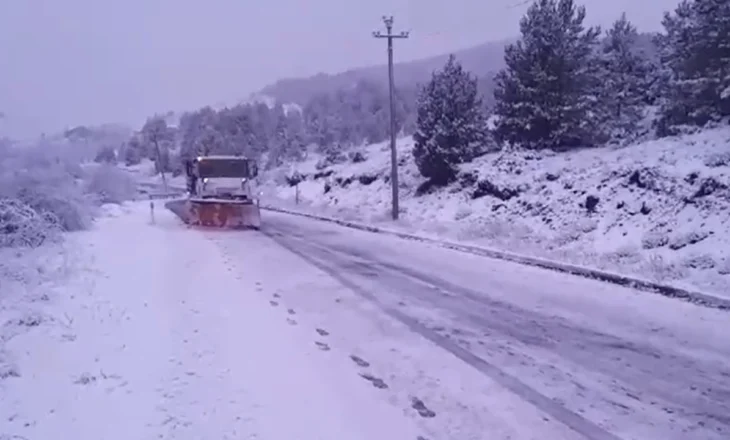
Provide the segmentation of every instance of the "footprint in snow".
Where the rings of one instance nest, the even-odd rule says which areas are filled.
[[[82,385],[88,385],[97,381],[96,377],[88,373],[83,373],[75,380],[74,381],[75,384]]]
[[[319,328],[317,328],[316,331],[319,335],[323,336],[327,336],[330,334],[327,331]]]
[[[370,363],[359,357],[355,355],[351,355],[350,357],[359,367],[366,368],[370,366]]]
[[[382,379],[378,378],[366,373],[360,373],[360,376],[366,380],[367,380],[372,383],[373,386],[380,389],[386,389],[389,387],[388,386]]]
[[[319,349],[320,348],[323,351],[329,351],[330,349],[329,345],[327,344],[322,342],[316,341],[315,343]]]
[[[297,313],[292,309],[288,309],[287,311],[290,315],[294,315]]]
[[[0,364],[0,380],[3,380],[11,378],[17,378],[21,377],[20,373],[16,366],[7,364]]]
[[[287,317],[287,322],[291,325],[297,325],[297,323],[294,319],[288,318]]]
[[[436,416],[435,412],[426,407],[423,401],[415,397],[411,397],[411,407],[416,410],[421,417],[428,418],[432,418]]]
[[[271,305],[275,307],[279,305],[280,304],[276,301],[270,300],[272,301],[269,301]]]

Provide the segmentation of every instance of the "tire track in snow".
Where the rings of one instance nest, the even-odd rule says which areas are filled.
[[[376,279],[384,285],[402,286],[407,283],[420,285],[419,300],[443,307],[484,325],[484,316],[477,316],[481,313],[494,318],[489,323],[491,328],[511,338],[516,337],[524,343],[537,343],[553,330],[565,333],[565,338],[571,338],[571,331],[575,332],[573,344],[595,344],[600,351],[604,345],[608,354],[618,352],[631,362],[632,356],[639,362],[664,356],[652,348],[639,346],[608,335],[592,334],[586,330],[548,321],[540,328],[545,316],[530,316],[531,312],[489,299],[484,295],[444,282],[433,275],[416,272],[400,266],[394,266],[350,247],[317,244],[300,232],[277,224],[263,232],[281,245],[327,273],[353,291],[376,304],[389,315],[474,367],[487,376],[497,381],[577,432],[589,438],[614,439],[619,438],[608,430],[542,393],[477,355],[461,340],[456,341],[450,336],[428,327],[399,307],[386,304],[380,297],[382,293],[374,293],[363,287],[362,279]],[[710,429],[721,436],[730,423],[722,408],[712,406],[722,401],[723,389],[692,390],[688,393],[669,392],[665,395],[661,394],[662,378],[657,382],[653,376],[657,367],[663,367],[659,359],[653,370],[646,371],[648,381],[653,382],[654,390],[648,383],[649,390],[659,394],[658,400],[668,400],[665,411],[669,420],[677,416],[697,421],[697,430]],[[615,406],[617,413],[631,411],[625,404],[608,400],[604,404]],[[618,390],[625,389],[625,396],[632,397],[631,388],[614,381],[611,386]],[[525,326],[510,324],[499,325],[500,319],[507,322],[514,318],[525,321]],[[607,361],[605,369],[625,367]],[[435,296],[440,296],[452,301],[434,300]],[[675,355],[669,362],[682,362]],[[678,368],[692,366],[685,361]],[[711,378],[707,384],[711,386],[716,378]],[[561,356],[571,355],[557,350]],[[627,373],[637,374],[629,368]]]
[[[263,233],[284,247],[330,275],[348,288],[379,306],[385,313],[404,324],[413,331],[441,347],[523,398],[572,429],[588,438],[598,440],[619,440],[621,439],[579,415],[554,402],[548,397],[538,392],[521,381],[452,342],[448,339],[429,329],[413,318],[398,310],[384,304],[374,295],[350,280],[336,267],[321,258],[323,251],[332,253],[327,248],[322,248],[300,239],[298,245],[293,245],[291,236],[265,229]],[[312,257],[317,254],[320,258]]]

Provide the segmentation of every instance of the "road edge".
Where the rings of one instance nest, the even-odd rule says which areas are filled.
[[[459,243],[422,236],[415,234],[396,231],[381,227],[277,207],[270,205],[261,205],[261,209],[285,214],[298,216],[335,224],[353,229],[394,236],[403,239],[411,240],[433,244],[449,249],[481,256],[559,272],[605,282],[621,286],[683,300],[701,306],[730,312],[730,299],[722,298],[711,294],[689,290],[665,284],[650,281],[636,277],[624,275],[613,272],[551,260],[512,253],[484,247]]]

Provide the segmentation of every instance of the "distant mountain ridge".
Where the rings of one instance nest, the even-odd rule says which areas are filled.
[[[332,92],[345,88],[349,88],[361,80],[366,80],[385,83],[387,79],[387,65],[383,64],[348,70],[334,75],[322,73],[310,77],[281,79],[263,88],[258,94],[267,96],[281,102],[291,102],[299,104],[303,104],[316,94]],[[485,43],[474,47],[454,52],[453,53],[466,69],[473,72],[479,76],[497,71],[504,66],[504,51],[507,44],[517,40],[512,39]],[[404,85],[411,86],[429,80],[433,71],[440,69],[445,63],[450,54],[443,54],[431,57],[395,64],[395,76],[396,84],[400,86]]]
[[[351,69],[344,72],[333,74],[322,73],[308,77],[281,79],[265,87],[255,94],[268,97],[276,101],[304,105],[314,96],[323,93],[332,93],[338,90],[350,88],[358,82],[363,80],[383,83],[387,83],[387,65],[380,65]],[[491,94],[494,75],[505,66],[504,52],[507,45],[516,42],[517,37],[498,41],[487,42],[467,49],[451,52],[466,70],[474,73],[479,79],[481,92],[486,95]],[[395,63],[395,80],[398,87],[409,87],[428,81],[434,71],[443,67],[450,53],[407,62]],[[649,57],[655,58],[657,52],[652,40],[654,34],[642,33],[639,37],[636,48],[646,52]],[[492,96],[485,96],[486,101],[490,100]]]

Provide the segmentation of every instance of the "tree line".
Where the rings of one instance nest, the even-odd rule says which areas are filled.
[[[484,88],[473,74],[464,70],[454,56],[422,86],[400,87],[396,97],[396,116],[399,135],[414,135],[413,155],[422,175],[436,184],[446,184],[455,177],[457,165],[508,144],[521,148],[563,150],[630,142],[647,135],[665,136],[677,134],[686,127],[701,127],[730,117],[730,3],[726,0],[683,0],[673,11],[663,14],[663,31],[653,38],[659,53],[658,58],[641,50],[637,28],[623,15],[607,30],[585,25],[586,8],[570,0],[534,0],[520,21],[520,39],[505,49],[505,67],[495,76],[492,96],[480,96]],[[351,146],[384,141],[389,133],[388,88],[362,80],[351,87],[313,97],[301,107],[288,108],[281,104],[247,103],[216,111],[208,107],[184,114],[173,128],[162,115],[150,118],[140,131],[118,152],[128,164],[145,157],[155,160],[160,170],[175,170],[178,156],[212,153],[245,154],[262,160],[263,167],[273,167],[290,160],[302,160],[312,144],[325,154]]]
[[[179,171],[179,157],[190,157],[202,154],[239,154],[260,159],[267,169],[291,160],[302,160],[313,144],[320,152],[333,153],[351,146],[371,144],[386,140],[390,129],[388,89],[377,83],[363,80],[346,89],[342,89],[330,94],[324,93],[315,96],[303,106],[277,104],[270,106],[264,102],[244,103],[218,110],[208,107],[185,113],[174,123],[169,115],[157,115],[149,118],[141,129],[120,149],[106,148],[99,154],[98,161],[120,160],[130,165],[138,163],[144,158],[154,160],[158,165],[158,170]],[[415,107],[417,88],[398,90],[395,97],[397,128],[404,135],[413,133],[415,126]]]
[[[686,127],[701,127],[727,119],[730,113],[730,3],[726,0],[683,0],[673,12],[664,13],[663,31],[654,38],[660,55],[655,61],[637,49],[638,30],[623,15],[606,31],[585,25],[586,8],[575,4],[574,0],[535,0],[520,21],[521,39],[505,49],[506,67],[495,77],[494,106],[490,114],[485,110],[477,93],[476,81],[452,56],[442,71],[436,72],[419,96],[417,126],[413,155],[421,173],[435,184],[446,184],[456,176],[456,165],[468,161],[492,147],[512,145],[528,149],[562,150],[631,141],[648,134],[663,136],[678,134]],[[493,120],[494,128],[488,127],[487,115]]]

